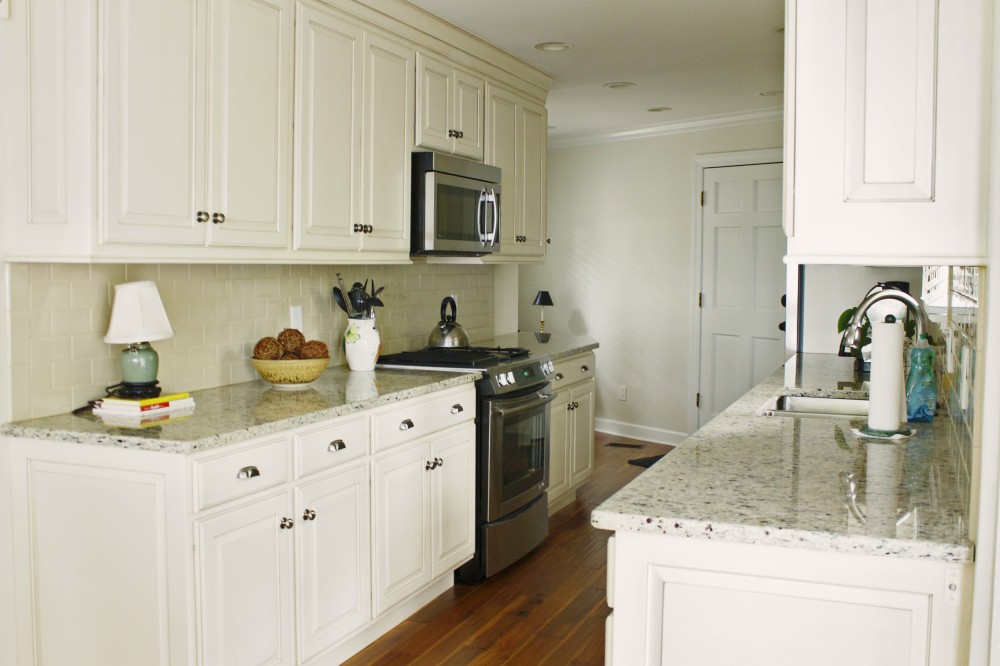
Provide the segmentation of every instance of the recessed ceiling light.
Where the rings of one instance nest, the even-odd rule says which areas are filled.
[[[562,42],[544,42],[535,45],[533,48],[544,51],[564,51],[571,48],[570,44]]]
[[[604,84],[604,87],[617,90],[620,89],[625,89],[635,87],[638,85],[634,82],[620,81],[618,82],[611,82]]]
[[[648,112],[658,113],[661,112],[672,111],[671,107],[662,106],[660,107],[655,107],[647,109]]]
[[[768,91],[763,91],[756,93],[760,96],[765,97],[771,97],[778,96],[783,94],[783,90],[770,90]]]

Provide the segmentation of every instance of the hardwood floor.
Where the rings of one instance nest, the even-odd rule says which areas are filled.
[[[667,453],[673,447],[597,433],[595,444],[595,466],[593,476],[578,489],[576,501],[551,517],[549,538],[527,557],[485,582],[474,585],[457,584],[346,663],[353,666],[412,664],[429,666],[506,663],[532,665],[600,665],[604,663],[604,623],[609,611],[606,604],[606,543],[610,533],[589,526],[590,511],[645,469],[627,463],[630,459]],[[640,448],[606,446],[609,442],[637,444]]]

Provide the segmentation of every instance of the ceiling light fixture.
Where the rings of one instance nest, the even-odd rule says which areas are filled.
[[[604,87],[615,90],[622,89],[632,88],[637,86],[635,82],[620,81],[618,82],[611,82],[604,84]]]
[[[570,49],[572,45],[562,42],[545,42],[534,45],[534,48],[538,50],[554,52],[563,51]]]
[[[660,107],[653,107],[646,110],[649,112],[657,113],[662,112],[670,111],[673,109],[670,107],[662,106]]]

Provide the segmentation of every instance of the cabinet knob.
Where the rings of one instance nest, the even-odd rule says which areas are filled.
[[[554,377],[554,379],[558,381],[564,379],[564,375],[561,373],[557,372]]]
[[[464,138],[464,131],[459,131],[457,135],[459,139]]]
[[[574,410],[579,408],[579,406],[580,406],[578,402],[575,401],[571,404],[573,404],[573,408]]]
[[[589,372],[589,366],[585,365],[582,365],[580,369],[583,373]]]
[[[458,133],[457,131],[453,129],[449,129],[448,132],[448,137],[451,138],[458,138]]]
[[[452,413],[450,414],[456,414],[460,413],[464,411],[464,407],[460,404],[454,404],[451,408],[450,412]]]
[[[435,461],[435,467],[438,467],[443,466],[444,462],[443,459],[439,458],[435,458],[434,463]]]
[[[568,411],[572,411],[574,408],[573,403],[571,402],[569,403],[567,403],[567,409]]]
[[[359,224],[355,223],[352,228],[352,232],[358,233],[363,231],[363,228],[361,224]]]
[[[400,423],[399,428],[401,430],[407,430],[411,429],[415,427],[413,421],[409,419],[406,419]]]
[[[363,226],[363,232],[366,233],[372,233],[374,228],[373,229],[373,225],[367,224],[361,226]]]
[[[338,440],[331,441],[328,446],[328,452],[335,452],[340,451],[346,449],[346,443],[341,439],[336,439]]]
[[[546,240],[546,244],[551,244],[551,238],[547,238]]]
[[[316,512],[311,509],[306,509],[303,514],[303,520],[308,521],[315,520],[316,516]]]
[[[779,331],[785,331],[786,329],[786,322],[784,321],[780,323],[779,323],[777,327]]]
[[[426,471],[430,471],[434,469],[437,465],[435,461],[426,461],[425,464],[425,469]]]
[[[196,222],[202,224],[207,223],[210,217],[208,211],[197,211],[196,216]]]
[[[291,529],[294,525],[294,520],[291,518],[283,517],[279,525],[280,529]]]
[[[213,224],[221,224],[225,222],[225,215],[217,212],[212,214],[212,220]]]
[[[255,466],[252,465],[241,468],[237,473],[236,478],[241,480],[245,480],[260,476],[260,470]]]

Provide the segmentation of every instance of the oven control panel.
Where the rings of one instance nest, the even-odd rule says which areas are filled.
[[[540,357],[527,360],[519,360],[515,362],[488,369],[482,387],[485,393],[496,395],[529,388],[546,383],[549,377],[555,370],[552,361],[545,357]]]

